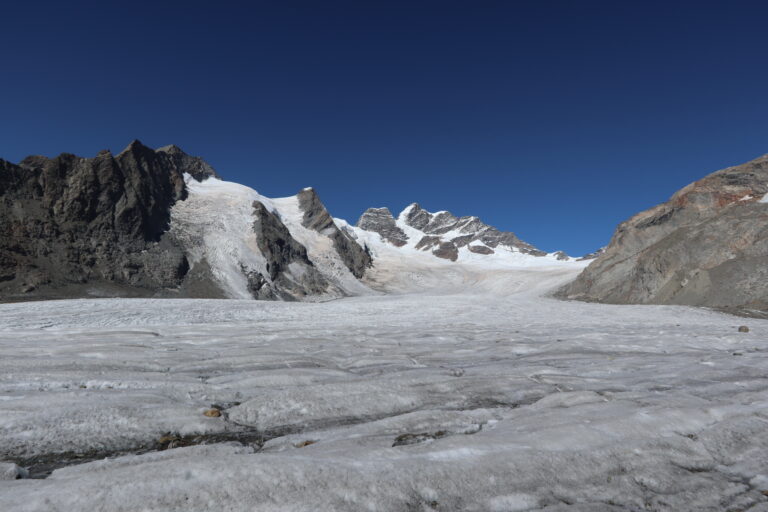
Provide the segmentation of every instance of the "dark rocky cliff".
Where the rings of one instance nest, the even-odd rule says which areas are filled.
[[[0,159],[0,299],[63,297],[89,295],[150,295],[160,289],[177,287],[190,267],[185,255],[166,235],[169,226],[171,206],[186,197],[183,173],[188,172],[200,180],[215,173],[202,159],[188,156],[174,147],[155,151],[135,141],[117,155],[102,150],[95,158],[83,158],[70,154],[63,154],[55,158],[29,156],[17,165]]]

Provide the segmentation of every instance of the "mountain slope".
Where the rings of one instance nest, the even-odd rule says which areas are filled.
[[[684,304],[722,308],[730,311],[746,313],[753,310],[768,310],[768,267],[765,263],[768,252],[768,207],[765,196],[768,191],[768,155],[744,164],[718,171],[681,189],[667,202],[640,213],[619,225],[608,247],[575,281],[562,289],[558,295],[569,298],[614,303],[629,303]]]
[[[171,206],[186,197],[183,174],[192,167],[202,179],[204,170],[195,158],[181,160],[163,151],[154,151],[135,141],[116,156],[105,150],[90,160],[66,153],[52,159],[39,156],[28,157],[17,165],[0,160],[0,294],[6,297],[24,294],[44,295],[59,289],[65,295],[80,295],[90,285],[95,293],[142,294],[141,290],[177,286],[188,269],[186,258],[167,238]]]
[[[245,186],[221,181],[212,167],[200,158],[188,155],[174,145],[152,150],[136,140],[116,156],[105,150],[91,159],[64,154],[52,159],[38,156],[28,157],[18,165],[0,160],[0,300],[102,296],[140,296],[283,299],[323,299],[371,292],[357,280],[371,264],[370,257],[354,240],[337,228],[314,191],[306,190],[291,198],[272,200]]]

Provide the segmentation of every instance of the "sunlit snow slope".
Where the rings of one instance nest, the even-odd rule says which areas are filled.
[[[198,265],[207,267],[212,285],[221,287],[224,297],[244,299],[255,297],[253,275],[264,280],[265,285],[287,293],[262,298],[286,298],[309,300],[325,300],[348,295],[364,295],[372,292],[354,276],[341,260],[328,235],[305,228],[301,222],[302,214],[296,196],[279,199],[270,199],[245,186],[212,178],[199,182],[186,175],[186,184],[189,195],[186,200],[177,202],[171,212],[171,232],[182,244],[190,257],[193,268]],[[286,263],[279,275],[283,282],[276,282],[277,277],[263,251],[276,252],[284,246],[286,236],[307,252],[304,258],[295,254],[292,261],[279,253],[272,256],[286,260],[271,264]],[[273,230],[283,227],[284,231],[274,243],[277,247],[270,247],[269,232],[257,233],[254,229],[255,222],[254,203],[260,203],[272,216]]]

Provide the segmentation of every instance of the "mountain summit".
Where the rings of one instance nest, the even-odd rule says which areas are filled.
[[[409,248],[431,254],[436,257],[454,261],[459,260],[462,254],[483,256],[511,254],[525,255],[531,257],[547,257],[562,261],[571,260],[566,254],[561,252],[550,255],[519,239],[514,233],[501,231],[482,222],[478,217],[472,216],[457,217],[446,211],[441,211],[433,213],[423,209],[416,203],[412,203],[395,218],[388,208],[371,208],[365,211],[356,224],[357,229],[379,235],[380,241],[398,248]]]

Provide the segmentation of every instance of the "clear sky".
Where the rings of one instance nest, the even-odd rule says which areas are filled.
[[[396,213],[415,200],[428,209],[475,215],[546,250],[563,249],[577,256],[606,244],[618,222],[669,197],[675,190],[709,172],[768,153],[768,2],[545,1],[323,1],[45,2],[4,2],[0,9],[0,157],[16,162],[29,154],[55,155],[66,151],[90,157],[105,147],[118,152],[135,137],[154,148],[171,143],[208,160],[226,179],[246,184],[271,197],[291,195],[306,186],[314,186],[333,215],[355,222],[368,206],[387,206]]]

